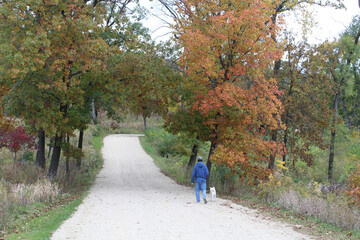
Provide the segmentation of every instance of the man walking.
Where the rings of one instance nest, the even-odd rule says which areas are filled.
[[[206,178],[208,177],[209,173],[207,166],[203,163],[203,161],[202,157],[199,157],[198,159],[198,163],[195,165],[192,174],[191,181],[192,185],[194,182],[194,178],[196,178],[195,183],[195,190],[196,198],[197,202],[200,202],[200,189],[202,192],[203,199],[205,204],[207,203],[206,196]]]

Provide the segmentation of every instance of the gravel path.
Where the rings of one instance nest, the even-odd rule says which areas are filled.
[[[268,220],[260,215],[254,210],[218,198],[216,202],[202,203],[196,203],[195,196],[193,188],[181,186],[162,174],[152,161],[151,157],[144,152],[139,142],[137,135],[112,135],[104,138],[103,156],[105,162],[104,167],[99,174],[89,194],[71,218],[66,221],[53,235],[52,240],[76,239],[93,240],[131,240],[135,239],[158,240],[182,239],[187,240],[197,239],[224,240],[299,240],[311,238],[295,231],[289,226],[281,223]]]

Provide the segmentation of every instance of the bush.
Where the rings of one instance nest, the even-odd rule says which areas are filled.
[[[260,184],[260,193],[263,198],[269,202],[274,202],[278,205],[287,209],[293,210],[303,215],[315,217],[329,223],[349,229],[360,230],[360,212],[358,208],[354,207],[349,204],[349,198],[343,195],[338,195],[334,193],[322,194],[320,185],[317,182],[313,181],[306,185],[298,183],[294,183],[290,177],[278,173],[270,176],[269,181]]]
[[[356,168],[352,171],[350,175],[348,180],[349,188],[346,192],[351,196],[354,202],[358,205],[360,205],[360,164],[357,164]]]
[[[183,142],[180,136],[176,136],[169,133],[164,130],[165,129],[159,128],[153,128],[146,131],[146,135],[147,141],[151,143],[154,147],[157,152],[160,156],[170,158],[168,157],[183,156],[190,156],[191,151],[189,146],[184,143]]]

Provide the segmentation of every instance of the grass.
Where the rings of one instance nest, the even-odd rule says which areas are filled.
[[[187,175],[186,174],[186,170],[183,168],[179,168],[173,160],[165,157],[160,156],[152,145],[148,141],[147,142],[145,137],[140,137],[140,142],[143,148],[152,158],[157,166],[161,169],[162,173],[168,176],[169,176],[179,183],[185,185],[189,185],[190,182]]]
[[[96,151],[100,152],[102,147],[103,147],[103,140],[104,134],[103,134],[99,136],[94,136],[93,139],[93,146],[95,150]]]
[[[28,217],[20,220],[16,222],[17,228],[11,233],[4,237],[9,240],[16,239],[37,240],[41,240],[50,239],[52,234],[62,223],[64,221],[69,218],[76,209],[81,203],[85,195],[80,195],[66,199],[52,206],[48,206],[43,204],[39,204],[35,207],[29,211]]]

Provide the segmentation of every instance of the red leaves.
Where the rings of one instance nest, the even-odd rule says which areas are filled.
[[[6,131],[8,130],[1,130],[0,133],[0,143],[2,147],[6,147],[10,149],[11,152],[15,154],[14,160],[16,160],[16,153],[21,150],[25,151],[36,148],[35,140],[35,136],[28,134],[22,126],[20,126],[13,129]]]

